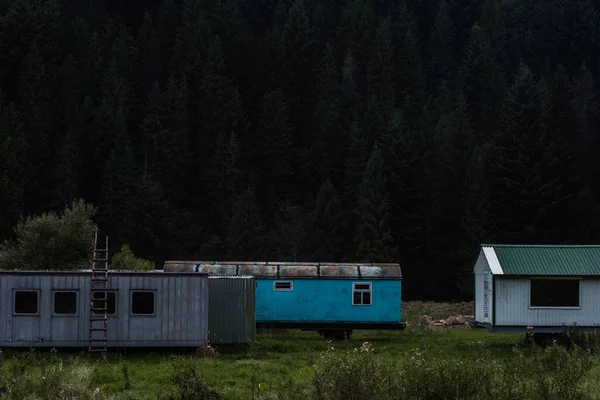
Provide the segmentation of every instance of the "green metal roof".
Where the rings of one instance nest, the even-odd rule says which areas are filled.
[[[574,275],[600,275],[600,245],[505,245],[491,244],[482,246],[490,264],[495,263],[495,269],[503,275],[557,275],[561,276]]]

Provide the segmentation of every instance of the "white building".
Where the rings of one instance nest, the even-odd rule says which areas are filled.
[[[491,331],[502,332],[557,333],[563,332],[575,325],[584,332],[600,329],[600,246],[510,245],[482,245],[474,268],[475,278],[475,326],[484,327]]]

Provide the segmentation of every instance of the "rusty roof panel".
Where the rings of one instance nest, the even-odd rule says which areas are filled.
[[[202,264],[198,264],[195,271],[199,272],[206,273],[210,275],[237,275],[237,270],[238,266],[234,264],[214,264],[210,265]]]
[[[307,277],[305,278],[312,277],[318,277],[318,273],[319,273],[317,265],[308,265],[299,263],[295,265],[281,265],[279,272],[280,277]]]
[[[246,275],[251,275],[259,277],[272,277],[276,278],[278,274],[278,267],[275,265],[253,264],[248,265],[241,265],[239,269],[239,274]]]
[[[359,279],[358,269],[356,265],[336,264],[338,265],[325,265],[320,267],[320,273],[321,277],[329,277],[350,278]]]
[[[167,272],[196,272],[196,268],[195,270],[196,265],[191,263],[179,262],[166,262],[164,266],[164,271]]]
[[[368,279],[368,278],[401,279],[402,277],[400,266],[398,265],[389,264],[385,266],[381,265],[360,266],[361,277]]]

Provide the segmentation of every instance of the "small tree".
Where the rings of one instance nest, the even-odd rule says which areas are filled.
[[[75,200],[71,205],[66,207],[61,215],[51,211],[38,216],[31,216],[21,219],[15,228],[15,239],[7,241],[0,247],[0,268],[7,269],[50,270],[70,270],[89,267],[93,248],[93,238],[97,227],[92,218],[96,214],[96,209],[82,200]]]
[[[137,258],[129,246],[125,244],[121,247],[120,251],[113,256],[110,265],[110,269],[116,270],[139,271],[151,271],[155,269],[153,263],[145,259]]]

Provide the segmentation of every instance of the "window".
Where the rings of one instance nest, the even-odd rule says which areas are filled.
[[[154,314],[154,292],[148,291],[138,291],[132,292],[131,301],[131,313],[138,315],[149,315]]]
[[[54,294],[54,314],[76,314],[77,310],[77,293],[73,291],[56,291]]]
[[[546,307],[569,308],[576,308],[580,307],[580,279],[530,279],[530,307]]]
[[[107,297],[107,315],[114,315],[116,312],[116,294],[113,290],[108,292],[94,292],[93,297],[94,303],[93,308],[104,308],[104,298]],[[94,310],[93,313],[96,314],[104,314],[104,311]]]
[[[21,290],[15,291],[14,300],[14,314],[38,314],[38,291],[34,290]]]
[[[293,283],[290,281],[274,281],[273,286],[273,290],[276,291],[292,291],[293,289]]]
[[[372,303],[371,283],[353,283],[353,305],[371,305]]]

